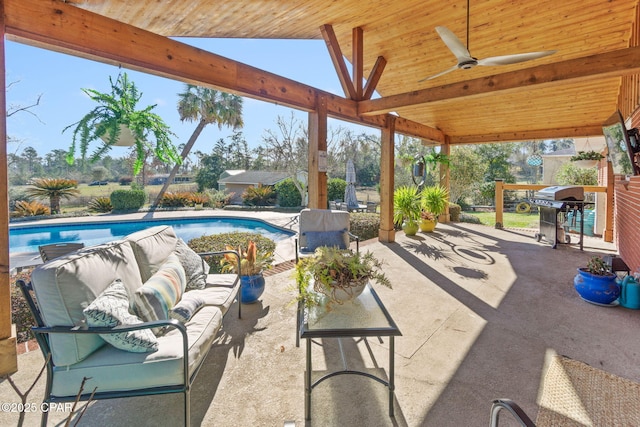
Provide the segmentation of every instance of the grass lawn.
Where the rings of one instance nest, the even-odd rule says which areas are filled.
[[[535,229],[539,228],[539,213],[533,213],[521,214],[513,212],[503,212],[503,226],[506,228],[531,228]],[[495,226],[495,212],[463,212],[467,215],[472,215],[478,217],[483,224],[491,226]]]

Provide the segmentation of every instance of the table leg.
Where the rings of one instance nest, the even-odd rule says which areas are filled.
[[[311,357],[311,347],[312,341],[309,337],[306,340],[306,362],[305,385],[305,419],[310,421],[311,415],[311,372],[312,368]]]
[[[394,379],[394,353],[395,355],[394,346],[394,336],[390,336],[390,344],[389,349],[390,353],[389,358],[390,362],[389,373],[389,416],[394,418],[394,392],[395,388]]]

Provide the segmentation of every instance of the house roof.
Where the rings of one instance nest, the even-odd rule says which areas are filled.
[[[5,26],[9,38],[140,69],[194,83],[199,83],[246,96],[315,111],[318,93],[308,87],[243,64],[231,63],[224,58],[204,55],[200,50],[181,50],[175,40],[160,46],[161,40],[152,36],[185,37],[325,39],[345,93],[325,94],[329,116],[371,124],[383,124],[385,113],[397,113],[396,132],[419,136],[438,143],[463,143],[528,140],[601,135],[601,124],[618,108],[626,119],[636,108],[640,85],[635,83],[640,69],[640,38],[638,28],[638,0],[550,0],[526,1],[498,0],[472,1],[469,9],[465,0],[343,0],[335,2],[312,0],[301,2],[238,0],[232,2],[129,0],[78,1],[4,0]],[[459,69],[433,79],[422,80],[456,65],[455,57],[435,31],[435,26],[447,26],[477,59],[556,49],[555,54],[527,62],[502,66],[477,66],[470,69]],[[184,64],[193,64],[194,70],[184,70]],[[355,85],[346,77],[355,75]]]
[[[219,183],[228,184],[255,185],[273,185],[291,176],[288,172],[253,171],[252,171],[246,171],[223,178],[218,181]]]

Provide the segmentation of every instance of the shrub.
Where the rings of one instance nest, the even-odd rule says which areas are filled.
[[[246,189],[242,195],[243,203],[250,206],[266,206],[275,204],[276,199],[276,195],[274,190],[272,186],[267,186],[259,185],[258,187],[250,186]]]
[[[50,211],[49,207],[37,201],[29,201],[24,200],[15,202],[15,216],[26,216],[49,215]]]
[[[190,202],[190,193],[184,192],[165,192],[160,202],[160,206],[165,208],[170,207],[182,207],[189,206],[193,203]]]
[[[18,343],[20,343],[28,341],[34,337],[30,327],[35,326],[35,321],[27,304],[19,288],[15,283],[19,279],[29,282],[30,278],[30,274],[33,268],[24,269],[24,270],[11,277],[11,301],[12,321],[16,326],[16,338]]]
[[[340,178],[333,178],[328,180],[327,185],[327,197],[329,201],[342,200],[344,196],[347,184],[345,180]]]
[[[280,207],[297,207],[302,205],[302,199],[300,193],[296,187],[292,178],[288,178],[276,184],[275,188],[277,195],[277,202]]]
[[[258,233],[240,232],[229,232],[219,234],[204,236],[192,239],[188,242],[188,246],[192,248],[195,252],[208,252],[225,250],[225,246],[228,245],[238,248],[240,246],[247,248],[249,241],[254,241],[261,252],[274,252],[276,245],[274,241]],[[208,257],[207,260],[211,268],[211,273],[219,273],[221,270],[220,261],[222,257]]]
[[[118,182],[122,186],[126,186],[131,184],[133,180],[133,178],[131,177],[121,177]]]
[[[144,190],[114,190],[109,197],[114,210],[137,210],[144,206],[146,199],[146,194]]]
[[[108,197],[97,197],[89,202],[88,206],[88,210],[91,212],[106,213],[111,212],[113,209],[110,198]]]
[[[206,189],[205,193],[209,199],[209,206],[216,208],[222,208],[228,204],[235,194],[236,193],[226,193],[225,191],[213,189]]]
[[[598,183],[597,168],[581,168],[569,162],[560,166],[555,176],[557,182],[561,185],[597,185]]]
[[[350,229],[351,233],[359,237],[361,241],[373,238],[377,238],[379,236],[380,220],[380,215],[375,213],[350,213]]]
[[[482,223],[479,217],[473,215],[462,213],[460,215],[460,222],[479,224],[481,224]]]
[[[460,205],[453,203],[449,203],[449,209],[450,217],[451,221],[455,222],[459,222],[460,220],[460,216],[462,209]]]
[[[209,198],[206,194],[198,192],[192,192],[187,194],[187,201],[189,206],[193,206],[197,204],[200,204],[205,205],[209,203]]]

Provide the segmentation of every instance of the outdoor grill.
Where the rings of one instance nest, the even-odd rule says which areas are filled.
[[[544,237],[547,242],[555,249],[558,243],[571,244],[571,239],[569,232],[569,227],[575,227],[578,215],[580,212],[580,229],[579,240],[580,250],[583,250],[583,242],[584,220],[583,210],[584,202],[584,191],[582,187],[578,186],[553,186],[542,189],[535,193],[531,203],[539,207],[540,215],[540,219],[539,232],[534,235],[538,243]],[[568,223],[570,217],[573,224]]]

